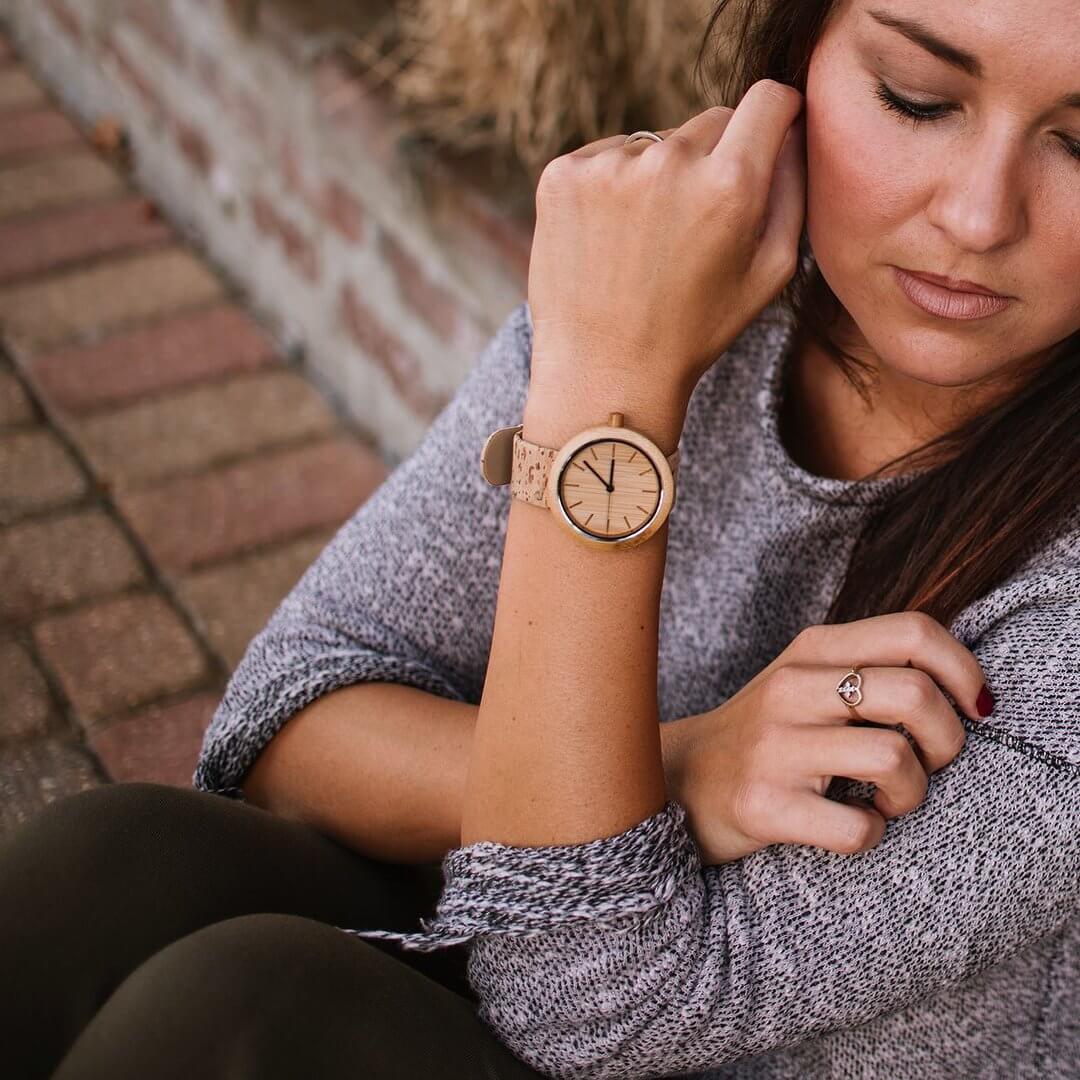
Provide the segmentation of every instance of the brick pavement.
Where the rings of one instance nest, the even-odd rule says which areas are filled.
[[[203,730],[249,640],[338,528],[386,477],[386,464],[344,422],[246,311],[237,290],[169,226],[153,203],[50,98],[0,35],[0,832],[14,827],[52,799],[99,784],[145,779],[188,786]]]

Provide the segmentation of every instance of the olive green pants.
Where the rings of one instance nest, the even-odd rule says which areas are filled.
[[[427,1078],[510,1080],[542,1076],[512,1055],[479,1020],[464,974],[464,945],[423,954],[345,934],[335,926],[415,930],[420,916],[432,914],[441,886],[441,866],[392,864],[362,856],[309,827],[218,795],[150,783],[110,785],[58,800],[0,840],[0,1075],[15,1080],[54,1076],[60,1080],[169,1080]]]

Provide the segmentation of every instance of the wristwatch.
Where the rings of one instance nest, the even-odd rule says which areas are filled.
[[[668,456],[645,434],[624,426],[622,413],[611,413],[608,425],[589,428],[575,434],[556,450],[521,438],[522,425],[497,429],[487,438],[480,457],[481,473],[492,486],[509,484],[511,496],[536,506],[550,509],[559,523],[578,539],[595,546],[618,548],[632,547],[648,539],[662,527],[675,503],[679,448]]]

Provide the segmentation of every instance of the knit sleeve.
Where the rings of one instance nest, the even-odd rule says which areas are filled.
[[[194,787],[242,800],[241,781],[263,747],[292,715],[314,700],[338,688],[365,681],[401,682],[449,699],[478,702],[489,655],[509,503],[507,488],[490,486],[479,472],[482,446],[493,429],[520,423],[528,388],[531,351],[531,320],[524,300],[505,319],[448,404],[433,421],[417,448],[401,462],[332,538],[246,649],[206,730],[192,781]]]
[[[469,941],[468,972],[483,1022],[521,1059],[547,1077],[613,1080],[693,1073],[867,1022],[963,982],[1057,929],[1080,910],[1080,571],[1046,577],[1045,595],[1019,605],[967,644],[979,659],[998,700],[991,722],[964,721],[968,739],[957,758],[931,776],[927,796],[915,810],[888,822],[882,841],[867,851],[849,856],[806,845],[772,845],[726,865],[702,867],[677,802],[620,834],[574,845],[517,847],[484,840],[449,852],[444,861],[444,890],[434,916],[416,934],[358,931],[420,949]],[[864,794],[874,788],[844,781]]]

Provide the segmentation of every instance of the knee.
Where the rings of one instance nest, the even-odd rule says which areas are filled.
[[[184,1000],[184,1025],[201,1032],[217,1030],[224,1039],[230,1030],[243,1031],[264,1040],[283,1024],[295,1023],[298,1010],[317,1008],[319,995],[326,994],[328,1006],[337,993],[339,967],[346,952],[352,986],[351,1000],[358,1005],[355,989],[376,986],[377,974],[365,979],[364,970],[386,964],[388,958],[325,923],[292,914],[255,913],[222,920],[189,934],[159,951],[129,977],[123,991],[141,1002],[151,1015]]]
[[[308,1076],[302,1067],[293,1068],[289,1055],[305,1050],[294,1029],[299,1018],[324,1011],[320,987],[304,966],[306,945],[314,932],[339,933],[329,927],[292,915],[257,914],[240,916],[214,923],[172,942],[145,960],[114,990],[84,1030],[54,1076],[59,1080],[104,1080],[118,1076],[145,1076],[168,1080],[198,1076]]]
[[[142,865],[141,855],[161,850],[163,844],[189,831],[191,813],[206,813],[208,800],[222,798],[207,793],[150,782],[112,783],[61,798],[49,804],[11,834],[11,858],[18,858],[18,852],[33,852],[35,866],[44,867],[52,859],[59,860],[69,874],[81,866],[118,872]]]
[[[283,913],[259,912],[220,920],[188,935],[169,946],[155,958],[171,977],[181,978],[205,985],[212,981],[227,991],[235,991],[277,980],[292,968],[300,966],[311,959],[313,944],[328,934],[338,940],[346,937],[341,931],[306,917]]]

